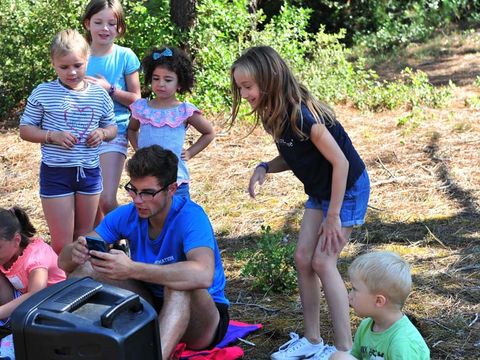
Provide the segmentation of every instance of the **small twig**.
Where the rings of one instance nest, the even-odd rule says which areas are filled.
[[[380,180],[375,182],[372,182],[371,184],[372,188],[373,186],[377,186],[390,183],[399,182],[404,179],[405,179],[405,176],[401,176],[403,177],[396,177],[384,180]]]
[[[433,319],[429,319],[427,318],[423,320],[430,322],[431,322],[451,332],[456,333],[456,331],[450,328],[449,328],[446,326]]]
[[[256,304],[245,303],[239,302],[235,302],[231,304],[233,305],[237,305],[250,306],[257,307],[265,311],[270,312],[278,312],[281,310],[279,309],[270,309],[260,305]]]
[[[419,166],[419,167],[427,172],[433,177],[435,176],[434,172],[426,167],[422,165]]]
[[[479,317],[478,313],[476,313],[476,315],[474,319],[469,323],[468,327],[470,327],[476,323]]]
[[[433,348],[440,344],[444,342],[443,340],[440,340],[436,342],[432,345],[432,349]]]
[[[462,145],[463,144],[478,143],[480,143],[480,137],[479,139],[475,139],[466,141],[459,142],[458,144]]]
[[[473,270],[480,269],[480,265],[470,265],[468,266],[467,266],[459,268],[453,270],[453,272],[457,272]]]
[[[248,345],[253,346],[255,347],[256,345],[255,343],[248,341],[242,338],[239,337],[236,339]]]
[[[428,232],[432,237],[435,240],[442,246],[447,249],[449,249],[439,238],[435,236],[431,230],[430,230],[428,226],[424,224],[424,225],[426,228]]]
[[[391,177],[394,178],[395,178],[395,175],[387,168],[386,167],[383,163],[379,156],[377,156],[377,159],[383,169],[388,172]]]

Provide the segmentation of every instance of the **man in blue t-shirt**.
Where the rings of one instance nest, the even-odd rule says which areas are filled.
[[[201,207],[188,199],[175,196],[178,159],[172,152],[154,144],[138,150],[127,163],[126,168],[131,180],[124,187],[132,198],[132,203],[119,207],[107,215],[94,231],[88,234],[112,244],[121,239],[128,239],[131,255],[130,259],[123,251],[113,249],[106,253],[88,249],[85,237],[81,236],[74,242],[64,247],[59,257],[59,266],[72,276],[91,276],[97,279],[136,291],[156,306],[158,312],[163,359],[168,359],[178,343],[183,342],[187,344],[187,348],[196,350],[213,348],[225,335],[229,323],[228,309],[229,303],[224,294],[225,277],[220,254],[209,219]]]

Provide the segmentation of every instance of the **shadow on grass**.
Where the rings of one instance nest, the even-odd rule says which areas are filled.
[[[425,149],[425,153],[435,167],[437,179],[443,184],[442,189],[451,201],[459,205],[461,210],[457,215],[446,218],[407,222],[386,222],[374,210],[370,211],[367,221],[361,228],[355,229],[351,240],[357,247],[358,252],[341,258],[339,265],[340,272],[345,279],[348,266],[358,254],[369,251],[379,245],[390,244],[408,247],[417,246],[432,250],[432,255],[417,256],[413,265],[422,270],[413,275],[416,290],[420,292],[411,308],[419,315],[409,314],[425,337],[432,352],[432,359],[469,359],[477,353],[477,347],[480,342],[476,313],[480,299],[480,280],[479,273],[480,253],[479,224],[480,214],[476,199],[472,192],[461,187],[450,174],[446,161],[439,156],[438,134],[434,134]],[[268,354],[284,341],[289,329],[298,327],[300,332],[302,327],[302,315],[298,305],[298,297],[282,294],[264,294],[250,290],[248,280],[238,278],[232,282],[233,288],[227,288],[227,293],[235,299],[249,299],[248,309],[240,309],[234,306],[231,312],[247,321],[261,321],[265,326],[263,335],[257,335],[262,344],[255,349],[248,349],[246,359],[268,358]],[[222,254],[227,261],[236,262],[235,255],[238,250],[248,248],[255,249],[262,235],[260,231],[242,237],[230,238],[219,237],[219,246],[226,251]],[[287,215],[280,233],[290,234],[289,241],[296,241],[298,230],[293,226],[303,211],[303,203],[299,203]],[[328,322],[322,324],[322,330],[327,338],[332,335]],[[438,307],[429,318],[423,317],[433,307]],[[321,309],[321,317],[325,316],[325,309]],[[291,306],[292,301],[297,303],[296,307]],[[436,262],[442,263],[437,269]]]

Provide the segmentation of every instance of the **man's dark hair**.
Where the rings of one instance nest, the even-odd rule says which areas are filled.
[[[132,158],[127,161],[126,168],[128,175],[133,179],[144,178],[142,177],[151,176],[157,178],[159,185],[163,187],[175,182],[177,178],[178,158],[172,151],[165,149],[158,145],[151,145],[151,146],[138,149],[132,157]]]

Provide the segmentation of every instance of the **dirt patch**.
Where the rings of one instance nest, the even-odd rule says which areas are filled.
[[[415,70],[422,70],[428,74],[430,82],[435,85],[447,85],[450,81],[459,86],[471,85],[480,74],[480,31],[463,34],[458,34],[451,36],[445,36],[441,34],[436,37],[431,41],[425,44],[411,44],[407,48],[400,51],[391,59],[374,67],[377,72],[383,79],[390,80],[395,79],[403,68],[407,66]]]

